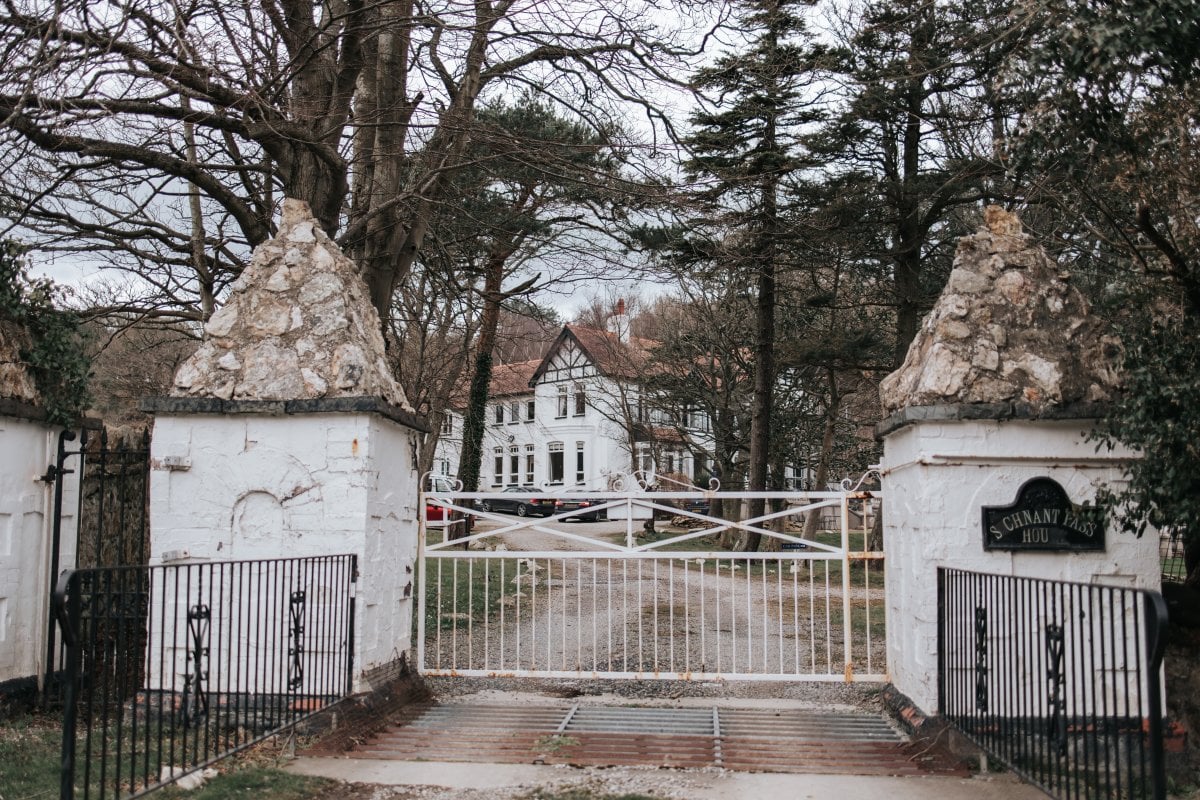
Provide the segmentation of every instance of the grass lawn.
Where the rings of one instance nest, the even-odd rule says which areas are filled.
[[[427,635],[440,629],[463,628],[469,618],[476,623],[483,623],[488,616],[497,614],[497,602],[503,593],[513,591],[513,578],[528,571],[527,567],[519,567],[517,558],[471,560],[430,558],[425,562],[430,574],[427,576],[425,622]]]
[[[4,800],[22,800],[26,798],[54,798],[58,796],[61,734],[57,721],[36,717],[16,719],[0,724],[0,797]]]
[[[335,781],[292,774],[274,768],[233,764],[232,768],[211,781],[198,791],[185,792],[170,786],[157,795],[165,800],[187,798],[191,800],[231,800],[235,798],[262,798],[266,800],[314,800],[320,798],[336,796],[335,787],[341,785]]]
[[[50,800],[59,796],[59,769],[61,742],[61,729],[57,718],[34,716],[0,722],[0,800]],[[166,800],[225,800],[235,798],[261,798],[265,800],[311,800],[331,796],[337,782],[287,773],[268,765],[273,760],[264,748],[222,762],[220,775],[198,791],[187,792],[171,787],[154,794]]]

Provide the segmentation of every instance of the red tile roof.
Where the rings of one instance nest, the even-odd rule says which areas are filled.
[[[609,377],[631,379],[640,377],[649,361],[651,350],[660,343],[652,340],[631,337],[624,344],[616,334],[596,328],[576,325],[567,325],[547,354],[548,359],[566,336],[573,336],[601,373]]]
[[[531,381],[537,377],[566,337],[573,337],[601,373],[611,378],[635,379],[644,373],[652,351],[660,342],[631,336],[628,342],[622,343],[617,335],[600,329],[577,325],[565,325],[542,359],[493,365],[488,398],[501,398],[532,394]],[[465,409],[468,391],[465,384],[452,398],[451,406],[459,410]]]
[[[529,383],[541,361],[540,359],[504,364],[497,364],[493,366],[489,392],[489,397],[502,397],[526,394],[532,394],[533,390]]]
[[[526,394],[532,394],[533,390],[529,383],[536,368],[541,363],[541,359],[493,365],[489,389],[489,398],[510,397]],[[470,387],[470,376],[465,374],[449,398],[449,407],[460,413],[464,413],[468,402]]]

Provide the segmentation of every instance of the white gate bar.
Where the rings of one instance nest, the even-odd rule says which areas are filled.
[[[567,539],[582,542],[590,546],[601,547],[614,552],[626,552],[627,548],[622,545],[607,542],[595,538],[546,527],[544,521],[540,523],[516,524],[510,525],[503,528],[484,531],[467,536],[428,545],[426,551],[435,552],[442,556],[443,552],[451,552],[451,548],[460,548],[471,542],[507,533],[511,533],[526,530],[532,530]]]
[[[426,668],[421,670],[422,675],[437,677],[540,678],[666,680],[700,681],[809,682],[843,682],[843,676],[837,673],[769,674],[742,672],[712,672],[622,671],[506,669],[508,670],[452,669]],[[890,678],[886,673],[856,674],[850,682],[885,682]]]
[[[843,561],[842,576],[843,636],[843,643],[844,657],[843,662],[847,681],[851,680],[853,668],[852,649],[852,605],[849,560]],[[849,497],[843,497],[841,505],[841,545],[843,553],[849,553]]]
[[[664,552],[626,551],[617,552],[607,551],[567,551],[570,559],[575,559],[642,560],[656,561],[669,560],[719,560],[750,561],[782,559],[792,561],[843,561],[846,555],[838,552],[815,552],[809,553],[790,551],[752,552],[704,551],[670,551]],[[520,550],[488,551],[440,550],[426,555],[427,559],[514,559],[518,560],[541,559],[559,559],[564,557],[564,551],[530,551]]]
[[[623,502],[631,498],[636,499],[647,498],[661,500],[694,499],[772,499],[797,501],[804,500],[815,502],[828,500],[839,501],[844,497],[859,498],[882,497],[881,493],[869,491],[846,492],[842,491],[722,491],[714,492],[697,490],[691,491],[645,491],[631,492],[600,490],[580,490],[573,485],[564,489],[531,490],[527,492],[503,492],[504,498],[516,500],[552,497],[556,498],[585,496],[589,499]],[[455,491],[451,492],[425,492],[426,496],[467,500],[485,500],[497,497],[498,492],[478,492]]]
[[[871,492],[828,492],[816,502],[794,505],[819,493],[713,493],[709,492],[595,493],[588,497],[610,496],[583,513],[619,507],[658,510],[716,525],[712,528],[687,532],[638,547],[632,533],[633,513],[627,514],[626,546],[550,527],[580,511],[520,521],[430,497],[430,503],[501,524],[499,528],[436,544],[419,541],[417,664],[424,674],[435,675],[721,680],[856,681],[886,679],[886,662],[875,658],[873,624],[882,595],[874,587],[869,563],[884,556],[867,550]],[[787,508],[745,520],[725,520],[661,504],[674,495],[686,498],[722,496],[739,502],[754,496],[791,500]],[[740,552],[663,549],[729,529],[756,531],[772,538],[806,546],[806,551]],[[831,545],[759,527],[771,520],[837,506],[839,543]],[[466,550],[454,546],[529,529],[587,546],[586,550]],[[863,551],[851,553],[851,503],[862,501]],[[864,597],[865,634],[854,640],[854,591]],[[443,497],[486,499],[490,493],[449,493]],[[835,590],[830,561],[841,564],[841,585]],[[833,662],[837,634],[842,635],[841,664]],[[861,580],[851,575],[851,562],[862,561]],[[831,612],[839,601],[843,624],[836,626]],[[427,615],[433,613],[436,631],[428,630]],[[529,492],[529,498],[545,497],[548,492]],[[506,499],[520,499],[524,494],[505,493]]]
[[[426,655],[425,651],[426,635],[425,619],[428,593],[427,588],[427,581],[428,563],[425,557],[426,522],[424,505],[421,505],[420,522],[418,530],[417,577],[417,608],[416,661],[419,669],[426,665]]]

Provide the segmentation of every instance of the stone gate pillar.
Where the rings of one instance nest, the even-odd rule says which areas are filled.
[[[354,660],[356,692],[372,688],[398,673],[410,644],[417,535],[417,445],[422,430],[385,360],[379,320],[357,270],[315,222],[306,203],[285,199],[278,237],[258,247],[223,307],[207,323],[203,345],[176,373],[172,396],[148,401],[144,407],[155,414],[151,453],[151,563],[283,558],[351,553],[359,556]]]
[[[937,567],[944,566],[1002,574],[1150,588],[1159,588],[1158,537],[1135,538],[1110,529],[1101,550],[985,549],[984,508],[1014,506],[1022,487],[1048,486],[1028,481],[1049,478],[1058,484],[1075,507],[1093,502],[1100,485],[1119,485],[1132,452],[1101,449],[1086,437],[1117,387],[1116,365],[1121,345],[1090,312],[1083,297],[1022,229],[1017,218],[995,207],[987,209],[985,229],[960,241],[948,284],[911,346],[903,366],[884,381],[880,389],[888,416],[877,430],[884,443],[883,476],[889,666],[894,686],[924,711],[937,714]],[[1043,528],[1011,521],[991,533],[1005,548],[1015,537],[1043,537]],[[1093,535],[1080,523],[1082,541]]]

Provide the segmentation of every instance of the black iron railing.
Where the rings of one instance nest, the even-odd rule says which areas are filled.
[[[150,436],[148,429],[111,438],[107,429],[101,429],[98,434],[85,429],[80,448],[82,456],[80,467],[77,567],[102,567],[146,564],[149,538],[149,517],[148,513]]]
[[[53,605],[66,642],[61,798],[101,799],[139,796],[218,760],[321,711],[350,693],[353,670],[355,555],[338,555],[306,558],[84,569],[64,573],[56,590]]]
[[[57,457],[42,479],[54,483],[54,492],[49,583],[52,587],[60,570],[69,566],[89,568],[146,564],[148,543],[149,431],[144,430],[110,439],[107,429],[94,430],[86,427],[79,433],[65,429],[59,436]],[[65,660],[54,616],[48,613],[42,703],[45,710],[57,700],[59,673]],[[67,507],[67,486],[77,487],[78,495],[71,507]],[[71,449],[67,443],[79,441],[78,449]],[[74,517],[75,529],[68,521]]]
[[[1052,795],[1063,798],[1164,798],[1161,670],[1166,608],[1159,593],[1128,588],[985,574],[939,567],[939,712],[982,748]]]

